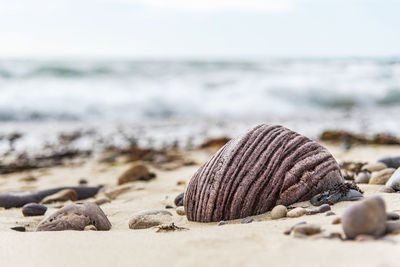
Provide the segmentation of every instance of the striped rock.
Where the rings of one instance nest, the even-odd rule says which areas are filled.
[[[284,127],[271,125],[258,125],[243,135],[231,140],[223,147],[205,164],[194,174],[185,193],[184,204],[187,217],[190,221],[209,222],[242,218],[267,212],[277,205],[289,205],[296,202],[310,199],[314,195],[332,188],[336,185],[344,182],[339,166],[331,154],[322,145]]]

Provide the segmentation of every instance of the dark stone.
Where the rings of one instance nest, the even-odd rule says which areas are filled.
[[[242,224],[246,224],[251,223],[255,220],[254,219],[250,217],[248,217],[244,218],[241,222]]]
[[[177,195],[174,201],[174,203],[177,207],[185,205],[184,204],[184,193],[180,193],[178,196]]]
[[[329,204],[325,204],[321,205],[318,209],[318,211],[321,213],[323,213],[327,211],[331,210],[331,208]]]
[[[91,187],[87,186],[77,186],[75,187],[60,187],[51,189],[35,191],[27,191],[29,192],[24,191],[12,192],[4,193],[0,194],[0,207],[3,207],[7,209],[13,207],[21,207],[26,204],[31,203],[38,203],[42,201],[46,197],[54,194],[58,192],[66,189],[70,189],[74,190],[77,194],[79,200],[86,199],[95,196],[98,192],[102,186]]]
[[[79,184],[81,185],[85,185],[89,183],[88,182],[86,179],[83,178],[79,180]]]
[[[168,209],[172,209],[174,207],[170,205],[166,205],[165,208]]]
[[[16,226],[9,228],[15,231],[21,232],[25,232],[26,230],[27,229],[23,226]]]
[[[325,214],[327,216],[337,215],[332,211],[330,211]]]
[[[379,159],[378,162],[384,163],[388,168],[392,168],[396,169],[400,167],[400,157],[387,157],[385,158]]]
[[[387,215],[387,220],[399,220],[400,217],[399,214],[393,212],[389,212],[385,215]]]
[[[45,214],[47,210],[47,207],[36,203],[28,203],[22,207],[22,212],[24,216],[40,216]]]
[[[218,224],[218,226],[221,226],[227,224],[227,222],[225,221],[220,221]]]
[[[356,184],[348,183],[343,183],[345,184],[340,184],[329,190],[322,193],[316,195],[311,198],[310,203],[315,206],[319,206],[323,204],[333,204],[342,201],[354,201],[359,200],[364,197],[363,196],[362,192],[358,187]]]

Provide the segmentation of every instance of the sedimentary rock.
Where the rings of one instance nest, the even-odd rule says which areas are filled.
[[[267,125],[258,125],[243,135],[230,141],[223,147],[205,164],[198,170],[192,178],[185,193],[184,204],[188,219],[193,221],[206,222],[236,219],[267,212],[275,206],[281,204],[286,206],[299,201],[307,200],[319,193],[330,189],[344,182],[339,166],[333,157],[324,147],[308,138],[281,126]]]

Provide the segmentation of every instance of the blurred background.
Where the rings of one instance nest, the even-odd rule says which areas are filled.
[[[81,132],[86,133],[75,146],[92,148],[99,144],[123,145],[133,137],[143,146],[158,146],[175,144],[186,146],[199,144],[206,138],[226,135],[233,136],[260,122],[281,124],[314,138],[326,129],[341,129],[363,134],[386,133],[400,135],[400,0],[390,0],[143,0],[0,0],[0,153],[9,150],[10,137],[17,135],[19,141],[13,149],[24,151],[31,151],[56,142],[61,133]]]

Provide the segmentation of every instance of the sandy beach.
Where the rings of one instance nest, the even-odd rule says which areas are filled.
[[[397,266],[400,256],[394,253],[399,247],[400,236],[388,235],[382,239],[368,242],[346,241],[322,238],[333,232],[343,233],[341,224],[333,225],[332,220],[341,215],[352,202],[339,202],[332,206],[332,211],[337,214],[329,217],[324,214],[307,215],[297,218],[284,218],[272,221],[270,212],[253,217],[254,222],[247,224],[241,224],[241,220],[228,221],[227,224],[189,222],[185,216],[177,215],[174,208],[168,209],[173,215],[173,223],[188,230],[165,232],[157,232],[157,227],[140,230],[129,229],[128,224],[129,218],[136,212],[149,209],[164,209],[166,205],[174,206],[173,200],[179,193],[184,192],[188,182],[197,169],[212,155],[213,151],[205,149],[186,152],[185,157],[195,160],[196,164],[192,166],[184,166],[168,171],[149,166],[157,175],[156,179],[146,182],[134,182],[131,189],[121,194],[113,201],[100,205],[112,224],[111,231],[88,231],[32,232],[43,218],[57,210],[57,204],[51,204],[45,216],[23,217],[20,207],[0,211],[0,256],[3,266],[176,266],[312,266]],[[76,185],[81,178],[87,179],[89,185],[116,186],[117,177],[132,164],[111,164],[100,163],[94,158],[78,166],[63,166],[5,175],[0,177],[1,191],[46,189],[57,186]],[[382,157],[398,155],[399,146],[357,146],[345,151],[337,146],[327,146],[339,163],[346,160],[373,162]],[[320,234],[305,238],[297,238],[282,232],[301,221],[318,224],[324,231]],[[378,194],[385,200],[387,211],[400,212],[400,198],[398,194],[379,193],[380,185],[360,185],[366,196]],[[17,232],[10,230],[10,226],[25,225],[28,232]],[[29,182],[20,179],[29,175],[36,177],[37,181]],[[309,201],[294,204],[294,206],[312,207]]]

